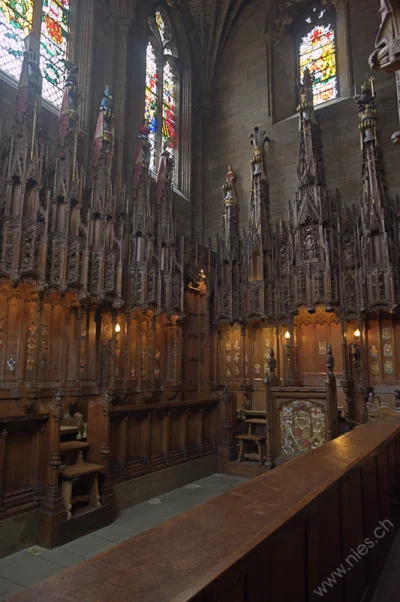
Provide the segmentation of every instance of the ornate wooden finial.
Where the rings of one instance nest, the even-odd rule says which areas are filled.
[[[328,344],[327,347],[326,369],[328,375],[330,375],[334,373],[334,360],[332,348],[331,344]]]
[[[361,132],[361,147],[364,142],[369,142],[375,140],[376,136],[376,96],[374,88],[374,79],[372,76],[369,80],[363,83],[360,94],[356,95],[354,99],[358,107],[360,123],[359,128]]]
[[[271,348],[269,352],[269,356],[267,360],[268,365],[270,374],[272,377],[275,373],[277,362],[277,361],[275,358],[275,354],[273,348]]]

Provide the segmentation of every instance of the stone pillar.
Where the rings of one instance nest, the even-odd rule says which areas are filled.
[[[88,163],[91,145],[91,115],[93,111],[94,69],[94,53],[96,20],[96,0],[85,0],[85,2],[79,3],[79,35],[75,39],[73,57],[79,65],[79,83],[82,91],[83,101],[81,107],[81,130],[86,133],[84,148],[84,164]]]
[[[127,162],[123,160],[125,153],[126,144],[125,144],[129,121],[127,108],[128,52],[129,32],[132,21],[132,14],[118,9],[117,7],[116,18],[117,52],[115,68],[116,68],[115,81],[115,117],[116,145],[115,154],[117,158],[117,170],[116,179],[117,191],[121,191],[126,178],[125,167],[127,166]],[[120,4],[125,4],[121,1]]]

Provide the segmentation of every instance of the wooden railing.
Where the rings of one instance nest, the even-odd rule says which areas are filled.
[[[101,400],[95,400],[89,403],[88,418],[88,435],[91,446],[89,452],[89,460],[103,465],[107,479],[113,483],[137,477],[151,471],[159,470],[168,466],[214,453],[217,451],[218,411],[219,399],[198,401],[172,402],[161,404],[125,405],[115,405],[106,397]]]
[[[14,602],[55,602],[59,600],[105,602],[117,598],[121,601],[174,602],[305,602],[319,600],[341,602],[357,602],[370,594],[382,569],[395,532],[393,512],[399,495],[400,463],[400,421],[398,417],[382,417],[347,434],[266,474],[126,542],[17,596]]]

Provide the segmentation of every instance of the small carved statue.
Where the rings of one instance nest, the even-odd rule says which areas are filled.
[[[111,103],[112,99],[110,87],[109,85],[106,85],[104,91],[103,99],[102,99],[100,107],[100,110],[109,113],[111,113]]]
[[[300,114],[303,118],[305,122],[311,121],[313,117],[313,107],[314,103],[313,98],[313,77],[307,67],[304,71],[303,78],[302,82],[299,82],[300,98],[300,103],[298,109]]]
[[[376,106],[375,102],[376,96],[374,89],[374,78],[369,78],[371,79],[362,85],[360,95],[355,97],[355,101],[358,106],[360,125],[360,132],[364,135],[363,140],[366,142],[374,141],[376,137],[375,133],[376,123]]]
[[[69,108],[71,112],[75,112],[77,108],[77,104],[79,100],[78,75],[78,66],[68,60],[66,63],[66,68],[65,87],[68,91]]]
[[[225,176],[225,182],[223,186],[225,204],[228,206],[233,204],[236,200],[236,195],[235,186],[237,177],[230,164],[228,167],[228,172]]]

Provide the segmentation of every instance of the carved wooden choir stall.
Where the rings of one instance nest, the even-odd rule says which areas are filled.
[[[359,203],[354,207],[327,189],[323,170],[321,134],[313,102],[312,78],[307,68],[299,88],[299,151],[297,190],[288,205],[288,220],[273,224],[269,212],[270,199],[265,145],[269,142],[266,132],[256,126],[252,134],[250,218],[246,233],[239,230],[240,203],[234,169],[230,165],[223,186],[224,222],[214,251],[186,237],[173,211],[173,156],[167,141],[160,155],[157,181],[152,183],[150,129],[147,120],[141,125],[131,185],[115,186],[114,173],[116,129],[111,89],[106,85],[94,133],[91,171],[84,163],[81,150],[79,73],[76,65],[67,62],[56,153],[41,121],[41,78],[38,41],[29,34],[17,94],[17,110],[11,135],[1,139],[0,271],[0,521],[36,509],[39,513],[39,543],[50,548],[111,522],[115,515],[115,487],[122,482],[192,460],[218,454],[220,470],[255,468],[263,472],[326,443],[339,434],[338,407],[346,418],[347,429],[373,415],[371,403],[392,398],[400,376],[400,261],[399,257],[400,213],[398,201],[388,198],[378,140],[376,98],[373,78],[364,84],[354,106],[360,121],[362,186]],[[372,64],[392,68],[398,59],[379,43]]]
[[[79,117],[81,95],[77,67],[68,62],[59,124],[57,153],[52,153],[41,120],[41,76],[37,41],[32,34],[26,40],[26,49],[17,94],[17,112],[11,136],[2,140],[1,165],[0,304],[0,520],[35,509],[39,510],[39,543],[52,547],[112,521],[114,508],[113,484],[179,463],[216,453],[218,424],[218,395],[211,399],[208,362],[209,296],[205,275],[210,273],[211,251],[181,234],[172,213],[172,176],[175,163],[167,147],[161,152],[156,190],[151,189],[149,128],[146,122],[141,126],[131,192],[113,188],[113,173],[115,128],[111,91],[106,85],[94,133],[91,178],[81,163]]]

